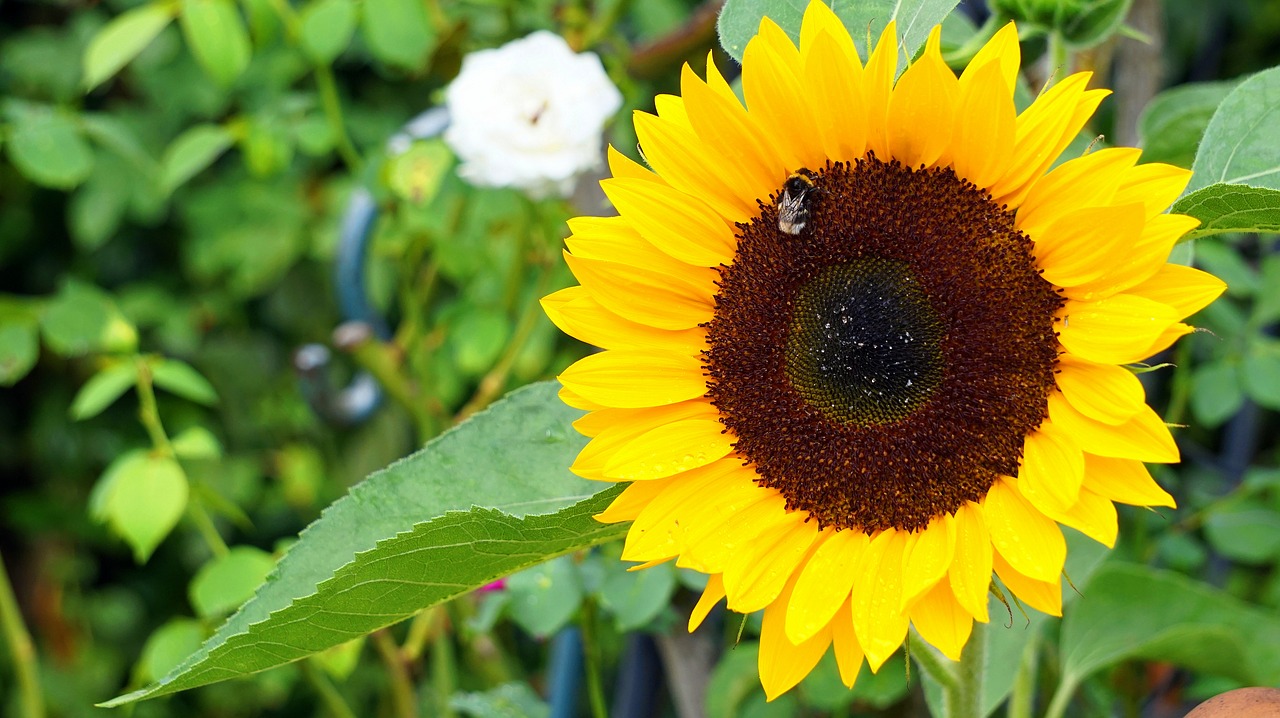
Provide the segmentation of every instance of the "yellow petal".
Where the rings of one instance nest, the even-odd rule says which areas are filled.
[[[1077,443],[1061,428],[1049,421],[1045,421],[1037,429],[1028,434],[1025,440],[1023,457],[1018,477],[1018,485],[1025,497],[1039,510],[1064,511],[1075,504],[1078,499],[1084,472],[1083,454]]]
[[[818,2],[810,2],[806,7],[802,20],[800,35],[800,48],[802,55],[813,47],[817,37],[825,33],[838,45],[842,55],[841,67],[846,67],[856,75],[862,68],[861,59],[851,37],[840,19],[826,3]]]
[[[746,614],[763,608],[776,600],[784,585],[798,572],[818,534],[816,523],[803,521],[802,514],[792,513],[791,520],[761,533],[754,537],[749,546],[743,546],[736,554],[731,556],[725,566],[724,581],[729,598],[728,607],[732,610]]]
[[[1003,81],[1003,66],[998,58],[993,58],[971,75],[966,69],[966,78],[961,78],[958,112],[952,145],[947,155],[957,174],[981,188],[990,186],[1006,173],[1012,160],[1016,123],[1016,111],[1011,92]]]
[[[615,523],[623,521],[634,521],[649,504],[654,499],[673,486],[674,478],[652,481],[631,483],[612,501],[609,507],[593,517],[603,523]]]
[[[1077,530],[1109,548],[1113,548],[1118,534],[1118,517],[1113,502],[1086,488],[1081,489],[1077,503],[1066,511],[1048,513],[1052,518],[1062,524]]]
[[[635,112],[634,117],[635,129],[646,158],[658,173],[674,188],[702,199],[729,222],[748,221],[756,212],[755,198],[742,196],[711,162],[702,142],[691,127],[643,112]]]
[[[590,355],[576,362],[564,371],[558,378],[564,386],[590,401],[617,408],[635,408],[667,405],[702,396],[707,390],[703,367],[697,358],[666,351],[637,349],[633,350],[612,350]]]
[[[1086,469],[1084,487],[1112,501],[1131,505],[1177,507],[1174,498],[1154,481],[1145,465],[1140,461],[1099,456],[1085,453]]]
[[[716,418],[695,418],[671,422],[653,429],[635,438],[618,448],[604,466],[603,472],[606,477],[617,480],[642,481],[666,477],[687,471],[723,458],[733,450],[734,437],[726,432],[724,425]]]
[[[853,624],[850,599],[846,598],[845,602],[840,606],[830,624],[832,633],[832,642],[842,683],[848,688],[852,688],[856,682],[863,663],[864,655],[856,636]]]
[[[888,110],[898,63],[898,49],[896,29],[896,22],[891,20],[883,30],[869,58],[862,75],[864,94],[867,104],[867,147],[883,161],[887,161],[891,156],[888,144],[887,126]]]
[[[1149,217],[1153,216],[1163,211],[1182,194],[1192,175],[1190,170],[1163,163],[1148,163],[1131,167],[1125,174],[1125,178],[1116,195],[1116,202],[1140,201],[1144,203]]]
[[[1155,301],[1173,307],[1179,319],[1189,316],[1205,307],[1224,292],[1228,286],[1215,276],[1194,268],[1175,264],[1165,264],[1156,274],[1144,282],[1130,289],[1128,293]]]
[[[594,411],[573,422],[574,429],[586,436],[595,438],[607,432],[621,438],[624,442],[653,428],[669,422],[692,417],[713,418],[719,416],[718,410],[705,399],[701,398],[659,407],[633,409],[621,408],[611,408]]]
[[[789,584],[780,597],[766,608],[764,612],[759,645],[758,669],[767,700],[771,701],[792,688],[810,673],[831,643],[831,630],[827,628],[800,644],[793,644],[787,639],[784,627],[787,608],[793,584]]]
[[[750,482],[751,492],[741,491],[717,499],[703,508],[697,522],[687,528],[685,533],[687,548],[677,562],[678,566],[692,568],[707,573],[724,573],[734,556],[751,547],[756,538],[782,524],[790,524],[796,518],[785,510],[785,501],[776,490],[760,487]],[[726,581],[732,601],[732,585]]]
[[[1167,427],[1154,412],[1144,404],[1134,416],[1121,424],[1111,425],[1098,422],[1077,411],[1059,392],[1052,392],[1048,398],[1048,410],[1050,420],[1068,433],[1084,451],[1102,456],[1106,456],[1158,463],[1176,463],[1179,459],[1178,449]]]
[[[558,393],[558,397],[568,406],[586,411],[596,411],[608,408],[603,405],[590,401],[567,388],[562,386]]]
[[[688,630],[691,634],[700,626],[715,605],[726,596],[721,574],[713,574],[708,576],[707,584],[691,613],[688,625]]]
[[[1017,211],[1016,227],[1036,240],[1052,222],[1078,208],[1111,203],[1116,190],[1123,180],[1125,171],[1138,161],[1141,151],[1135,148],[1105,148],[1062,163],[1032,184],[1024,201]]]
[[[700,508],[722,500],[732,507],[737,502],[745,501],[748,494],[754,497],[756,486],[733,480],[738,468],[736,460],[726,459],[707,466],[692,470],[675,478],[666,491],[652,498],[635,519],[624,542],[623,559],[631,561],[651,561],[674,557],[686,549],[686,531],[695,526],[701,515]]]
[[[616,178],[629,178],[664,184],[666,182],[650,169],[632,160],[617,150],[610,144],[607,148],[608,163],[611,175]]]
[[[1059,358],[1059,371],[1055,378],[1057,385],[1073,408],[1091,419],[1113,425],[1123,423],[1139,412],[1145,404],[1145,396],[1142,384],[1132,372],[1120,366],[1086,361],[1066,353]]]
[[[1035,240],[1036,261],[1045,279],[1061,287],[1069,287],[1098,279],[1106,273],[1106,268],[1118,253],[1125,252],[1136,243],[1144,225],[1141,204],[1115,206],[1087,207],[1069,212],[1048,226]]]
[[[824,30],[813,39],[804,56],[804,81],[807,94],[811,97],[815,120],[826,156],[831,160],[848,162],[861,157],[866,151],[866,103],[863,97],[860,79],[860,67],[852,71],[839,40]],[[811,3],[810,8],[826,7],[820,3]],[[846,32],[842,38],[851,44]]]
[[[869,541],[866,535],[859,531],[826,529],[822,532],[821,541],[799,574],[786,618],[786,634],[793,643],[799,643],[814,635],[832,619],[839,607],[847,602],[853,585],[858,562]]]
[[[991,579],[993,550],[988,529],[979,504],[967,502],[953,515],[956,529],[956,544],[952,563],[948,570],[949,584],[957,601],[980,622],[988,622],[988,596]]]
[[[821,166],[824,159],[820,135],[801,82],[796,73],[802,68],[793,47],[784,49],[791,44],[773,21],[766,17],[761,20],[761,34],[751,40],[744,51],[742,81],[743,91],[750,113],[765,131],[775,149],[790,169]],[[776,31],[783,39],[771,43],[763,41],[767,33]],[[797,61],[789,62],[787,58],[793,54]]]
[[[939,582],[919,600],[911,610],[911,621],[922,637],[952,661],[960,661],[961,653],[971,634],[974,618],[955,600],[948,582]]]
[[[956,540],[956,526],[952,515],[945,514],[931,520],[923,530],[909,534],[903,556],[903,591],[901,607],[904,611],[909,605],[945,576],[954,556]]]
[[[907,533],[887,528],[872,539],[860,559],[852,594],[852,611],[855,633],[872,670],[877,670],[896,650],[905,638],[909,618],[900,610],[902,586],[902,554]]]
[[[1050,581],[1060,574],[1066,557],[1065,541],[1057,524],[1034,507],[1022,494],[1015,479],[1004,477],[993,485],[982,502],[983,513],[993,544],[1002,556],[1020,573],[1037,580]]]
[[[1042,581],[1030,578],[1015,569],[997,552],[994,557],[994,570],[1001,581],[1020,601],[1048,615],[1062,616],[1061,576],[1055,576],[1052,581]]]
[[[736,244],[733,231],[723,218],[698,198],[662,184],[633,179],[606,179],[599,184],[619,211],[645,240],[675,259],[695,266],[714,267],[732,262]]]
[[[923,55],[910,65],[899,79],[889,102],[887,139],[891,156],[910,168],[933,165],[950,146],[954,124],[959,91],[956,77],[942,60],[939,48],[940,26],[935,26],[931,32]]]
[[[706,348],[706,330],[702,326],[679,330],[665,330],[631,321],[606,309],[582,286],[571,286],[541,299],[541,305],[550,320],[565,333],[586,343],[607,349],[638,349],[645,348],[666,349],[680,353],[696,354]]]
[[[777,189],[790,170],[770,149],[763,130],[730,93],[730,97],[726,98],[699,79],[686,64],[682,72],[682,91],[691,122],[698,136],[714,154],[717,163],[727,166],[723,173],[741,195],[750,198],[764,198]],[[708,68],[709,78],[714,72],[714,64]]]
[[[1087,301],[1095,301],[1128,289],[1149,279],[1164,266],[1172,249],[1180,237],[1200,223],[1195,218],[1179,215],[1158,215],[1148,219],[1137,241],[1127,250],[1120,253],[1109,263],[1103,276],[1095,281],[1067,288],[1064,294],[1070,298]]]
[[[683,99],[679,96],[668,94],[659,94],[654,97],[655,108],[659,117],[688,129],[692,129]]]
[[[1121,293],[1093,302],[1068,299],[1059,311],[1059,341],[1071,353],[1098,363],[1119,364],[1133,363],[1147,358],[1149,348],[1178,318],[1171,307],[1140,296]]]
[[[688,330],[710,321],[713,316],[712,299],[715,293],[714,286],[707,289],[683,276],[649,268],[645,265],[630,265],[619,262],[597,260],[565,253],[565,260],[573,274],[599,304],[610,311],[632,321],[665,330]]]
[[[998,61],[1000,69],[1000,74],[1007,92],[1011,95],[1016,85],[1017,74],[1020,66],[1020,47],[1016,25],[1011,20],[994,34],[975,55],[962,74],[961,84],[976,80],[972,77],[993,60]]]

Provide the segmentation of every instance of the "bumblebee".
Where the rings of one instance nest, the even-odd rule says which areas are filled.
[[[778,205],[778,227],[781,232],[791,235],[797,235],[803,230],[811,216],[811,207],[812,195],[819,191],[815,181],[815,173],[806,168],[801,168],[791,174],[784,183]]]

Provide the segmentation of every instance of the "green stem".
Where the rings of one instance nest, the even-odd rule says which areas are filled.
[[[1040,635],[1038,631],[1033,633],[1025,645],[1021,658],[1008,705],[1008,718],[1032,718],[1033,714],[1034,691],[1038,662]]]
[[[1066,710],[1069,705],[1077,685],[1076,682],[1069,677],[1064,675],[1062,680],[1056,688],[1048,708],[1045,714],[1045,718],[1062,718]]]
[[[987,665],[987,657],[985,637],[987,623],[975,622],[972,633],[963,650],[956,674],[957,681],[956,688],[952,695],[950,718],[983,718],[984,678]]]
[[[409,675],[394,640],[386,629],[381,629],[372,633],[373,643],[383,662],[391,685],[391,691],[394,714],[397,718],[417,718],[416,695]]]
[[[955,690],[957,685],[956,664],[946,660],[939,653],[920,638],[916,633],[912,632],[908,636],[910,656],[924,672],[940,685],[948,696]]]
[[[608,711],[606,705],[601,676],[601,669],[598,643],[595,639],[596,609],[594,601],[589,598],[583,601],[580,622],[581,638],[583,645],[589,697],[593,718],[608,718]]]
[[[1165,414],[1165,421],[1170,424],[1181,424],[1186,414],[1190,397],[1192,376],[1190,369],[1191,352],[1192,342],[1183,342],[1176,344],[1174,361],[1175,365],[1170,383],[1170,397],[1167,410]]]
[[[334,718],[356,718],[355,714],[321,668],[316,666],[314,661],[310,659],[302,662],[303,673],[316,691],[321,700]]]
[[[139,418],[151,439],[155,450],[170,459],[174,459],[183,475],[184,480],[189,480],[177,457],[160,417],[154,387],[151,368],[143,358],[139,357],[137,361],[138,375],[136,390],[139,400]],[[197,496],[193,494],[187,505],[187,513],[211,551],[217,557],[226,556],[229,552],[228,546],[218,532],[211,518]]]
[[[432,682],[437,702],[437,715],[443,718],[452,718],[456,715],[451,705],[451,697],[456,689],[456,659],[454,652],[451,633],[445,623],[436,631],[432,642],[431,661]],[[435,610],[439,611],[439,620],[443,622],[448,620],[445,606],[437,606]]]
[[[44,718],[45,712],[37,659],[33,643],[24,623],[2,558],[0,558],[0,622],[10,650],[17,680],[20,698],[18,715],[22,718]]]
[[[351,174],[359,175],[363,166],[363,161],[351,140],[346,128],[342,109],[332,68],[322,62],[314,65],[314,73],[323,109],[336,142],[336,148]]]
[[[1048,46],[1047,56],[1050,64],[1046,69],[1046,77],[1065,77],[1071,73],[1071,57],[1063,37],[1055,29],[1048,32],[1047,42]]]

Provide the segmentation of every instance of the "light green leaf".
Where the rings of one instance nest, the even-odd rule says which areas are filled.
[[[365,0],[363,7],[363,34],[373,55],[384,62],[409,70],[418,70],[425,64],[428,54],[434,43],[434,32],[425,12],[425,4],[416,0]]]
[[[460,371],[471,376],[479,376],[488,370],[498,358],[511,333],[510,321],[503,312],[479,307],[467,306],[452,328],[451,344],[455,363]]]
[[[1162,162],[1190,168],[1194,161],[1197,148],[1216,109],[1238,83],[1232,81],[1183,84],[1160,93],[1146,106],[1139,120],[1139,131],[1143,162]]]
[[[1062,35],[1070,47],[1077,50],[1087,49],[1102,42],[1114,34],[1128,14],[1132,0],[1088,0],[1076,6],[1059,28]]]
[[[64,356],[78,356],[94,351],[130,351],[136,346],[136,330],[124,320],[108,295],[97,287],[73,280],[67,280],[45,308],[41,318],[41,327],[45,341],[53,351]]]
[[[506,579],[505,592],[511,597],[506,612],[516,624],[536,637],[546,637],[558,631],[566,625],[576,612],[583,598],[583,587],[575,565],[569,557],[560,557],[526,569]]]
[[[890,20],[896,20],[898,33],[907,57],[913,55],[924,43],[933,26],[941,23],[957,4],[959,0],[833,0],[831,5],[850,33],[864,60],[867,58],[866,37],[868,26],[874,42]],[[718,27],[721,44],[729,54],[740,61],[747,42],[757,33],[761,17],[768,16],[782,28],[794,41],[798,41],[800,27],[807,0],[727,0],[721,12]]]
[[[666,563],[638,571],[628,571],[629,566],[621,562],[611,562],[606,567],[606,577],[600,589],[601,604],[613,614],[618,630],[623,632],[642,628],[655,618],[668,606],[669,600],[676,587],[675,568],[671,563]]]
[[[275,559],[269,554],[255,547],[247,546],[235,546],[226,554],[204,564],[191,582],[189,589],[189,597],[197,615],[203,618],[209,618],[230,612],[250,598],[275,565]]]
[[[1211,428],[1219,425],[1237,412],[1243,403],[1244,398],[1236,362],[1223,360],[1204,364],[1193,369],[1190,401],[1191,409],[1200,423]]]
[[[32,322],[18,322],[0,323],[0,386],[12,386],[29,372],[38,359],[39,349],[36,326]]]
[[[434,199],[453,164],[453,155],[443,141],[437,139],[415,142],[407,151],[390,159],[388,163],[388,186],[400,197],[416,204],[427,204]]]
[[[353,0],[313,0],[300,12],[301,36],[302,47],[315,62],[322,64],[329,64],[343,52],[350,43],[358,19],[356,6]]]
[[[200,622],[190,618],[178,618],[169,621],[154,632],[147,640],[137,667],[138,679],[145,681],[152,681],[163,675],[177,665],[185,657],[198,647],[205,637],[205,630]]]
[[[212,385],[192,367],[184,362],[173,359],[154,359],[148,361],[155,385],[184,398],[201,404],[210,405],[217,403],[218,397]]]
[[[59,112],[49,111],[34,111],[18,114],[13,121],[13,126],[5,148],[15,167],[28,179],[37,184],[56,189],[70,189],[87,179],[93,168],[94,160],[92,150],[71,118]]]
[[[545,718],[550,715],[550,708],[527,683],[516,683],[504,684],[483,692],[472,692],[455,694],[450,700],[451,707],[463,715],[473,718]]]
[[[1102,568],[1082,591],[1085,600],[1077,601],[1062,621],[1061,646],[1063,680],[1059,690],[1069,695],[1085,678],[1100,669],[1130,658],[1147,658],[1170,662],[1212,674],[1229,676],[1253,685],[1269,685],[1280,681],[1280,619],[1245,604],[1226,593],[1171,572],[1116,562]]]
[[[1280,232],[1280,190],[1267,188],[1217,183],[1185,195],[1173,204],[1170,211],[1195,217],[1202,223],[1182,237],[1181,242],[1192,239],[1227,232],[1244,232],[1275,233]]]
[[[156,3],[134,8],[112,19],[90,41],[83,59],[84,86],[86,90],[91,90],[114,75],[137,56],[173,19],[175,6],[167,3]]]
[[[70,407],[70,415],[75,420],[83,420],[95,416],[112,404],[137,382],[137,368],[132,361],[123,361],[107,366],[89,379],[77,394]]]
[[[1280,189],[1280,68],[1272,68],[1249,77],[1231,92],[1219,106],[1206,130],[1193,166],[1193,175],[1187,193],[1215,184],[1242,185]]]
[[[1280,513],[1261,501],[1254,499],[1244,499],[1214,506],[1209,510],[1204,523],[1205,537],[1214,549],[1230,560],[1250,564],[1265,564],[1280,556]]]
[[[1273,339],[1259,339],[1251,343],[1249,351],[1245,356],[1242,371],[1244,387],[1250,398],[1267,409],[1280,410],[1280,343]],[[1271,287],[1272,292],[1277,288]]]
[[[303,533],[258,592],[192,656],[157,683],[109,702],[113,706],[248,674],[290,662],[396,622],[420,610],[553,557],[622,536],[626,525],[603,525],[591,517],[609,505],[617,489],[594,494],[599,485],[576,477],[566,469],[586,441],[569,426],[582,413],[559,402],[556,384],[548,382],[524,388],[429,443],[425,449],[370,477],[333,505]]]
[[[161,161],[160,184],[163,191],[167,193],[171,192],[208,167],[232,145],[234,137],[230,131],[221,125],[211,124],[204,124],[191,127],[175,138],[166,150]]]
[[[144,452],[131,452],[112,464],[99,484],[104,487],[100,494],[95,488],[95,496],[91,497],[91,507],[134,549],[135,559],[140,563],[145,562],[154,550],[175,526],[185,510],[189,493],[189,487],[181,468],[173,459]]]
[[[228,87],[241,75],[248,65],[251,55],[250,39],[242,17],[233,0],[182,0],[180,24],[185,38],[193,54],[207,75],[221,86]]]
[[[216,437],[205,427],[198,425],[193,425],[183,430],[171,439],[171,446],[178,457],[185,460],[216,459],[220,458],[223,454],[222,446]]]

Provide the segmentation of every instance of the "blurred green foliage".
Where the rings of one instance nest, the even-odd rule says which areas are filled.
[[[447,148],[431,140],[392,150],[386,142],[405,122],[437,103],[465,53],[548,28],[600,54],[631,108],[651,109],[654,93],[676,91],[680,61],[700,67],[716,38],[692,0],[574,2],[497,0],[108,0],[6,2],[0,30],[0,315],[0,549],[35,643],[49,716],[104,715],[92,704],[159,677],[192,652],[263,580],[288,542],[355,481],[395,460],[507,389],[552,375],[587,349],[561,336],[537,310],[535,299],[571,281],[557,254],[568,215],[606,211],[589,187],[569,203],[533,203],[513,191],[471,189],[455,177]],[[388,660],[408,668],[424,714],[540,715],[548,636],[589,610],[599,610],[605,666],[616,665],[627,632],[680,633],[701,577],[669,566],[628,574],[613,547],[555,560],[396,629],[258,676],[137,705],[132,716],[293,716],[335,711],[334,693],[363,717],[396,712]],[[1242,234],[1200,239],[1194,261],[1230,283],[1229,294],[1193,321],[1210,331],[1180,342],[1169,370],[1150,374],[1152,400],[1179,432],[1186,463],[1159,476],[1181,501],[1177,512],[1123,511],[1120,556],[1196,576],[1273,615],[1280,609],[1280,423],[1280,257],[1274,236]],[[1197,81],[1154,99],[1142,124],[1150,159],[1189,166],[1210,114],[1240,76],[1277,63],[1280,7],[1264,0],[1228,4],[1167,0],[1165,61],[1169,84]],[[340,317],[331,276],[343,210],[354,187],[370,188],[380,209],[366,272],[371,297],[397,328],[393,339],[354,346],[322,380],[337,386],[363,368],[383,380],[389,399],[367,422],[334,426],[312,410],[290,363],[294,350],[307,342],[329,343]],[[904,714],[913,699],[899,659],[845,692],[829,659],[794,693],[766,705],[755,670],[755,623],[710,676],[708,715]],[[1130,2],[1018,2],[998,8],[1064,34],[1072,51],[1087,49],[1103,69]],[[1183,683],[1192,697],[1231,687],[1209,674],[1147,681],[1133,661],[1090,680],[1085,712],[1134,707]],[[0,716],[23,716],[12,658],[0,650]],[[624,120],[611,127],[611,143],[630,154],[636,138]],[[719,627],[725,647],[737,638],[737,624]]]

